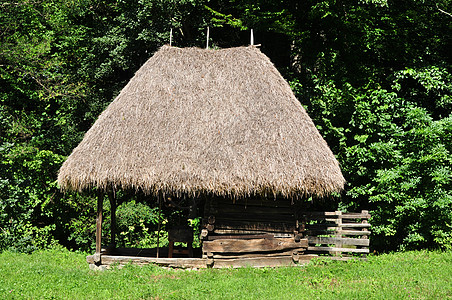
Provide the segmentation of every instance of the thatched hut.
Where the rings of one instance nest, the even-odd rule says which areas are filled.
[[[343,189],[344,180],[335,157],[302,106],[295,97],[288,84],[266,56],[255,46],[216,50],[164,46],[144,64],[116,98],[100,116],[59,170],[58,181],[61,189],[80,191],[93,188],[107,192],[116,189],[133,189],[154,196],[186,196],[205,199],[204,225],[205,255],[211,257],[213,253],[225,253],[224,247],[209,245],[208,236],[228,235],[225,241],[235,235],[238,247],[242,247],[244,235],[264,236],[274,232],[273,237],[299,241],[297,234],[297,218],[292,199],[310,195],[321,197]],[[259,248],[259,252],[288,250],[275,244],[275,248]],[[96,252],[101,252],[99,235]],[[238,249],[238,253],[252,252],[249,246],[246,251]],[[245,239],[248,245],[259,244],[249,242],[250,236]]]

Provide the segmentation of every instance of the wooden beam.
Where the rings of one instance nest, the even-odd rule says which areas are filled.
[[[309,245],[310,244],[331,244],[340,245],[338,244],[346,245],[367,246],[369,246],[369,239],[349,238],[327,237],[320,237],[308,236]],[[342,247],[338,246],[336,246],[340,248]]]
[[[116,248],[116,200],[114,192],[109,192],[108,195],[110,203],[110,207],[111,225],[111,240],[110,242],[112,247],[115,248]]]
[[[274,235],[272,234],[259,234],[255,235],[249,234],[245,234],[247,235],[222,235],[210,236],[209,235],[208,240],[213,241],[211,240],[226,239],[242,239],[246,240],[253,239],[257,239],[274,238]]]
[[[348,230],[341,230],[337,231],[333,230],[320,230],[322,229],[316,230],[309,230],[310,229],[306,230],[306,232],[307,235],[321,235],[319,234],[326,235],[335,235],[336,233],[342,235],[346,235],[363,236],[367,236],[371,234],[371,232],[369,231]]]
[[[327,247],[308,247],[307,250],[310,251],[318,251],[334,253],[341,252],[362,253],[369,253],[369,249],[365,249],[347,248]]]
[[[103,201],[104,195],[102,191],[98,191],[97,205],[97,209],[96,228],[96,254],[100,254],[101,252],[102,229],[102,219],[103,205]]]
[[[307,247],[308,243],[307,239],[303,239],[299,242],[295,242],[293,238],[276,238],[274,239],[256,239],[250,240],[228,239],[223,239],[211,241],[205,241],[203,244],[203,252],[230,253],[260,252],[267,251],[279,251],[283,250]]]

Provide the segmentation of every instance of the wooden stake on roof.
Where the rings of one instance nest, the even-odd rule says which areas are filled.
[[[206,49],[209,49],[209,27],[207,27],[207,38],[206,45]]]
[[[251,29],[250,44],[253,45],[254,45],[254,40],[253,29]]]
[[[170,41],[169,45],[172,46],[172,27],[170,30]]]

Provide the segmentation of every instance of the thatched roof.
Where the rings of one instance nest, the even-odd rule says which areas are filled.
[[[115,100],[108,106],[59,170],[58,183],[63,190],[82,190],[96,187],[105,189],[111,186],[138,189],[151,194],[164,193],[190,194],[207,193],[238,197],[256,194],[281,195],[291,197],[302,194],[311,194],[321,196],[343,189],[344,181],[338,163],[324,140],[286,82],[267,57],[254,47],[245,47],[217,50],[207,50],[195,48],[179,48],[164,46],[141,67]]]

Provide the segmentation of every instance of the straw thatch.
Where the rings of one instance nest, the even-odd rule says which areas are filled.
[[[337,161],[307,114],[293,94],[289,86],[267,57],[254,47],[244,47],[219,50],[207,50],[195,48],[179,48],[164,46],[140,68],[120,94],[101,115],[60,169],[58,179],[60,187],[64,190],[82,190],[94,187],[105,189],[112,186],[138,189],[148,193],[209,193],[239,197],[256,194],[282,195],[291,197],[302,194],[325,195],[343,188],[344,180]]]

